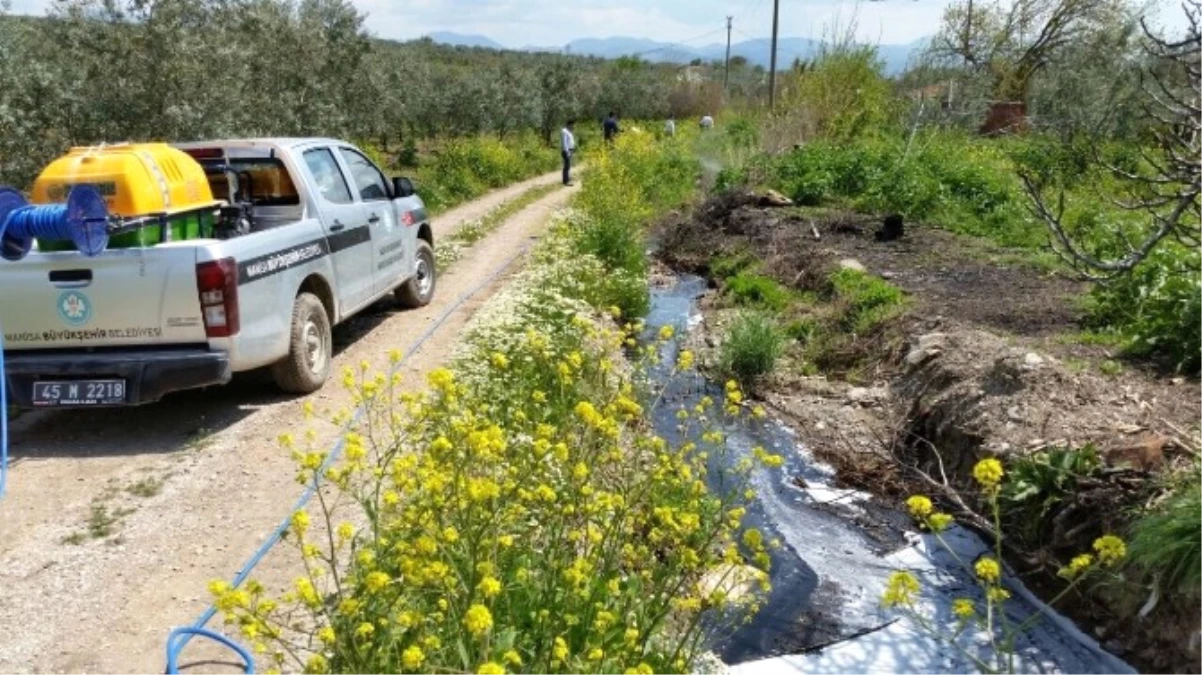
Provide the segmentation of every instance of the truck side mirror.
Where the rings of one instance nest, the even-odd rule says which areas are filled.
[[[411,179],[404,177],[393,177],[393,192],[395,198],[403,198],[411,196],[415,194],[415,189]]]

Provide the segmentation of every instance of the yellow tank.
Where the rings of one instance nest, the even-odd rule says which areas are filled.
[[[31,200],[34,204],[64,203],[71,186],[82,183],[91,184],[99,188],[111,214],[128,217],[165,213],[172,214],[217,206],[202,167],[189,155],[164,143],[125,143],[93,147],[74,147],[65,155],[51,162],[36,179],[32,189]]]

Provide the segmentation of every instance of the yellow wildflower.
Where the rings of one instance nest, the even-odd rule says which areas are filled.
[[[688,370],[693,367],[695,358],[693,352],[689,350],[684,350],[679,354],[678,361],[678,366],[680,370]]]
[[[328,663],[324,656],[317,654],[313,654],[307,661],[305,665],[304,672],[309,674],[324,673],[328,672],[329,668]]]
[[[937,512],[930,515],[927,523],[932,532],[941,532],[947,529],[954,520],[952,516],[944,513]]]
[[[1093,556],[1087,553],[1075,556],[1071,561],[1069,565],[1059,570],[1058,575],[1066,579],[1072,580],[1088,569],[1093,563]]]
[[[512,649],[505,652],[502,658],[508,664],[515,667],[521,667],[523,664],[520,654],[515,650]]]
[[[401,657],[403,667],[408,670],[415,670],[419,668],[425,660],[425,654],[418,646],[412,645],[403,651]]]
[[[999,563],[992,558],[986,557],[979,560],[974,567],[976,575],[982,580],[988,583],[994,583],[999,580],[1001,571]]]
[[[307,531],[310,524],[310,519],[308,513],[302,510],[294,512],[291,519],[294,532],[298,535],[300,535]]]
[[[893,572],[888,581],[887,588],[882,599],[882,603],[886,608],[901,605],[909,605],[919,590],[919,585],[917,580],[910,572],[904,571]]]
[[[589,651],[587,655],[587,659],[591,661],[601,661],[604,657],[604,651],[599,648],[594,648]]]
[[[675,331],[673,325],[664,325],[660,330],[658,335],[660,340],[664,341],[669,340],[675,335]]]
[[[962,619],[967,619],[975,614],[975,608],[972,600],[965,598],[960,598],[953,601],[952,611],[954,615]]]
[[[375,633],[375,626],[368,622],[363,622],[356,628],[355,633],[356,637],[363,639],[369,639]]]
[[[502,589],[502,585],[500,581],[494,577],[490,576],[487,576],[482,579],[478,587],[482,594],[486,598],[490,598],[494,597],[500,593]]]
[[[1127,556],[1127,550],[1124,541],[1118,537],[1113,535],[1105,535],[1095,540],[1093,544],[1093,548],[1098,555],[1098,559],[1101,564],[1105,566],[1113,566]]]
[[[1000,587],[995,586],[988,589],[986,596],[989,601],[996,603],[1001,603],[1010,598],[1010,593],[1006,590]]]
[[[979,461],[974,467],[973,472],[974,477],[984,488],[994,488],[999,484],[1004,474],[1002,464],[997,459],[990,458]]]
[[[390,578],[388,574],[380,571],[375,571],[368,574],[365,579],[365,586],[369,593],[377,593],[388,585]]]
[[[331,646],[336,640],[336,635],[334,629],[330,626],[327,625],[320,629],[317,634],[318,638],[324,643]]]
[[[470,633],[476,636],[481,636],[488,632],[493,627],[493,617],[487,607],[479,604],[474,604],[466,611],[463,621],[466,627]]]
[[[555,639],[552,653],[555,659],[561,661],[565,661],[569,654],[569,652],[567,644],[562,637],[556,637]]]
[[[337,536],[343,540],[350,540],[354,535],[354,526],[349,522],[341,522],[337,528]]]
[[[931,501],[928,497],[921,495],[914,495],[909,498],[906,503],[909,511],[912,516],[920,519],[930,515],[933,510],[933,505]]]
[[[448,526],[442,531],[442,536],[445,541],[449,543],[454,543],[458,541],[459,535],[456,529],[452,526]]]
[[[506,369],[509,365],[509,360],[505,355],[499,352],[493,352],[490,359],[493,366],[500,370]]]
[[[506,672],[505,668],[501,665],[494,662],[487,662],[480,665],[476,671],[478,675],[504,675]]]

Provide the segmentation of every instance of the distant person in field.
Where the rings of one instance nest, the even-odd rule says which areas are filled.
[[[568,186],[573,184],[570,176],[572,156],[576,147],[573,131],[574,125],[574,119],[569,119],[564,127],[561,131],[561,151],[563,166],[562,173],[563,185]]]
[[[676,125],[673,117],[669,117],[665,125],[665,134],[669,137],[674,136],[676,129]]]
[[[714,121],[710,115],[706,115],[701,118],[700,125],[703,130],[707,130],[713,127]]]
[[[603,123],[603,135],[606,142],[612,144],[617,134],[621,132],[618,122],[618,118],[616,112],[610,111],[607,118]]]

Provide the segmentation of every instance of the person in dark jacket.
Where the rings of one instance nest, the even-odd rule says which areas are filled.
[[[606,119],[603,123],[603,134],[605,142],[612,143],[616,135],[621,132],[618,122],[618,118],[616,112],[611,111]]]

